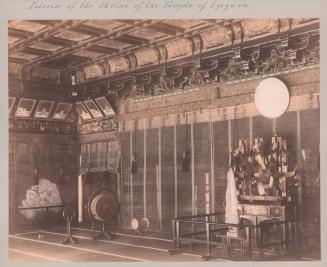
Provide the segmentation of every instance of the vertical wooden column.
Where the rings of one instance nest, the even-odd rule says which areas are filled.
[[[209,173],[205,173],[205,213],[210,213],[210,186]]]
[[[81,173],[82,160],[82,156],[80,151],[79,160],[79,172],[77,186],[77,191],[78,197],[77,195],[78,203],[78,222],[83,222],[83,177]]]
[[[229,168],[231,161],[231,155],[232,147],[231,126],[231,120],[228,120],[228,155],[229,159],[228,168]]]
[[[277,132],[276,127],[276,118],[273,118],[272,121],[272,133],[274,136]]]
[[[178,215],[178,185],[177,168],[177,127],[175,123],[174,128],[174,217],[176,218]]]
[[[131,221],[134,217],[133,210],[133,175],[130,169],[130,207]],[[130,165],[132,164],[133,154],[133,134],[136,134],[132,131],[134,130],[131,130],[130,135]]]
[[[78,222],[83,222],[83,176],[80,174],[78,177]]]
[[[192,120],[191,127],[191,174],[192,192],[192,215],[194,215],[196,214],[195,205],[196,204],[195,201],[196,200],[195,197],[195,178],[194,161],[194,127],[193,122]]]
[[[144,208],[143,206],[144,212],[144,214],[143,215],[145,219],[147,216],[147,212],[146,197],[146,193],[147,173],[147,123],[145,119],[144,124],[144,140],[143,142],[144,160],[143,183],[143,202]]]
[[[157,177],[157,203],[159,222],[159,226],[161,232],[162,230],[162,197],[161,178],[161,138],[162,138],[161,134],[161,127],[159,127],[158,130],[158,158]]]
[[[253,118],[251,115],[249,118],[249,146],[252,147],[253,143]]]
[[[297,212],[299,217],[302,217],[303,212],[302,203],[303,203],[302,198],[302,161],[301,142],[301,114],[299,109],[296,113],[297,119],[297,144],[297,162],[298,168],[299,170],[297,174],[298,184],[298,205],[299,209]]]
[[[210,181],[211,187],[211,193],[210,191],[211,197],[211,212],[214,213],[215,211],[215,185],[216,187],[215,180],[215,170],[214,151],[214,139],[213,124],[211,118],[211,112],[210,114],[209,128],[210,154],[210,169],[211,183]]]

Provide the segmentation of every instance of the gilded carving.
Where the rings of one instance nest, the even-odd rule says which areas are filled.
[[[124,57],[115,57],[108,60],[108,63],[110,67],[110,73],[115,73],[121,71],[128,71],[129,69],[129,65],[127,59]]]
[[[83,68],[83,72],[84,70],[86,80],[98,77],[101,77],[103,75],[103,71],[100,65],[94,64]]]
[[[167,50],[167,54],[169,59],[175,58],[180,56],[189,55],[193,53],[193,45],[191,40],[183,38],[184,39],[180,39],[174,40],[165,44],[165,46]]]
[[[279,31],[281,32],[288,31],[290,28],[291,23],[291,19],[279,19]]]
[[[158,46],[159,58],[159,63],[163,63],[167,61],[168,55],[166,47],[163,44],[162,46]]]
[[[251,19],[249,20],[245,20],[240,23],[242,23],[243,35],[244,38],[249,38],[260,35],[272,32],[277,32],[278,30],[278,20],[276,19]]]
[[[118,130],[118,123],[112,119],[111,118],[107,118],[107,119],[93,121],[89,121],[81,125],[80,129],[79,130],[80,134],[84,134],[100,132],[105,131],[113,131]]]
[[[200,34],[203,44],[203,48],[206,49],[225,44],[229,44],[232,42],[231,37],[231,30],[226,28],[227,27],[220,27],[215,29],[207,31],[206,31]]]
[[[76,128],[74,123],[60,122],[49,121],[31,120],[25,119],[27,120],[19,119],[20,120],[14,119],[16,120],[9,120],[9,131],[12,132],[25,132],[32,133],[53,134],[76,134]]]
[[[149,48],[149,49],[140,50],[134,53],[137,61],[137,66],[145,66],[143,65],[158,63],[158,58],[159,58],[157,50],[153,48]]]
[[[198,36],[193,36],[191,40],[192,40],[193,44],[193,50],[195,54],[200,53],[203,47],[202,46],[202,42],[201,37],[197,35]]]

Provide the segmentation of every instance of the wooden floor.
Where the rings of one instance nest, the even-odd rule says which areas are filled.
[[[13,262],[40,262],[44,261],[65,262],[79,261],[98,262],[116,262],[123,261],[127,262],[131,261],[135,262],[158,261],[201,261],[201,254],[186,253],[173,255],[168,255],[168,250],[172,248],[172,241],[168,239],[156,237],[144,237],[123,232],[117,233],[117,237],[113,240],[101,240],[93,241],[91,238],[91,233],[89,229],[77,228],[72,229],[73,235],[78,238],[80,242],[75,245],[62,245],[65,233],[65,228],[56,228],[56,229],[22,233],[9,236],[9,259]]]
[[[117,231],[117,237],[113,240],[99,240],[95,241],[91,239],[91,232],[89,229],[73,227],[72,231],[73,235],[79,239],[79,243],[74,245],[69,244],[65,245],[62,244],[65,234],[65,227],[57,227],[52,229],[21,233],[9,236],[9,260],[12,262],[122,262],[136,262],[159,261],[175,262],[182,261],[201,261],[201,256],[205,254],[201,249],[194,252],[177,254],[173,255],[168,254],[168,250],[172,248],[172,242],[169,238],[165,238],[157,235],[145,236],[139,236],[127,231]],[[283,257],[278,260],[318,260],[315,252],[297,258]],[[226,261],[226,259],[222,259],[218,257],[214,261]],[[266,260],[276,260],[276,258],[267,257]]]

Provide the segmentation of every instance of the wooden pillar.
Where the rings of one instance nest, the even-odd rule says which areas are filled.
[[[214,213],[215,211],[215,169],[214,150],[214,139],[213,124],[211,118],[211,113],[210,115],[209,128],[210,154],[210,167],[211,185],[211,212]]]
[[[231,134],[232,136],[231,129],[231,120],[228,120],[228,150],[229,162],[228,167],[230,166],[231,160],[232,142],[232,139]]]
[[[209,173],[205,173],[205,212],[206,214],[210,213],[210,186]]]
[[[161,127],[159,127],[158,130],[158,157],[157,176],[157,207],[158,211],[159,225],[160,231],[162,231],[162,197],[161,178]]]
[[[144,140],[143,144],[144,154],[144,166],[143,177],[143,200],[144,218],[148,217],[147,216],[147,212],[146,197],[146,193],[147,173],[147,133],[146,126],[146,122],[145,120],[144,129]]]
[[[83,176],[80,174],[78,177],[78,222],[83,222]]]
[[[131,221],[134,217],[133,210],[133,175],[130,169],[130,209]],[[132,164],[133,156],[133,134],[135,134],[131,129],[130,136],[130,165]]]
[[[298,183],[298,210],[299,208],[298,212],[297,210],[298,216],[302,217],[303,211],[303,206],[302,208],[303,203],[302,198],[302,167],[303,169],[302,162],[301,142],[301,114],[299,109],[296,113],[297,117],[297,161],[298,169],[300,170],[297,175]]]
[[[192,192],[192,215],[194,215],[196,214],[195,207],[195,177],[194,160],[194,126],[192,121],[191,126],[191,174]]]
[[[174,217],[176,218],[178,215],[178,185],[177,168],[177,127],[175,123],[174,128]]]

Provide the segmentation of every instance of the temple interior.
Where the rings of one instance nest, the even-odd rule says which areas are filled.
[[[14,262],[87,262],[204,261],[295,260],[320,261],[320,70],[319,61],[320,41],[319,18],[285,18],[279,19],[145,20],[8,20],[9,205],[9,259]]]

